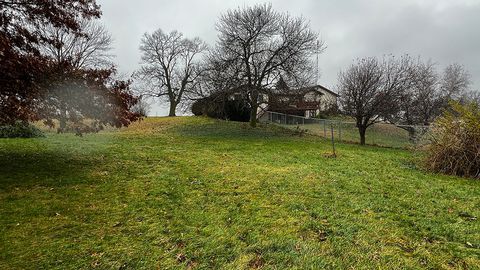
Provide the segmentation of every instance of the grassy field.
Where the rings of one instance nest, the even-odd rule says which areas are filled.
[[[480,181],[424,173],[414,165],[412,153],[402,150],[344,144],[338,144],[339,157],[329,158],[329,142],[314,136],[298,137],[278,127],[265,126],[252,130],[243,124],[211,120],[204,118],[185,117],[181,118],[152,118],[117,132],[108,132],[82,137],[51,134],[39,139],[0,139],[0,269],[256,269],[480,269]]]
[[[408,131],[394,125],[378,123],[369,127],[366,133],[366,144],[369,145],[396,148],[412,148],[415,146],[410,139]],[[358,129],[353,122],[334,122],[333,125],[334,139],[339,142],[358,143],[360,142],[360,138]],[[294,130],[298,128],[305,130],[310,134],[325,137],[331,139],[331,131],[332,123],[324,122],[321,120],[309,119],[310,123],[302,124],[304,123],[284,125],[286,124],[279,124],[279,126]]]

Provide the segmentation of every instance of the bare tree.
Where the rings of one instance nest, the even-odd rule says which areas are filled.
[[[143,117],[147,117],[150,111],[150,105],[147,99],[143,96],[139,96],[138,99],[137,103],[132,107],[132,112],[133,112],[137,113]]]
[[[413,60],[408,56],[404,56],[399,59],[392,57],[386,57],[382,60],[373,57],[358,60],[345,71],[340,72],[338,88],[340,92],[341,100],[341,104],[345,113],[355,118],[360,137],[360,144],[365,145],[366,129],[380,120],[389,119],[397,115],[400,110],[400,100],[404,93],[413,84],[412,73]]]
[[[183,34],[177,31],[166,33],[159,29],[151,34],[146,33],[142,39],[140,49],[142,53],[142,68],[134,75],[142,79],[145,83],[142,90],[144,95],[154,97],[163,98],[167,98],[170,104],[169,116],[175,116],[177,107],[183,100],[185,94],[194,88],[201,73],[200,66],[198,59],[200,54],[204,52],[207,48],[206,44],[198,38],[189,39],[184,37]]]
[[[73,32],[64,28],[59,28],[52,25],[47,26],[42,30],[44,34],[55,41],[52,43],[42,44],[40,50],[46,55],[53,59],[58,63],[67,61],[75,67],[80,69],[89,68],[107,68],[113,66],[113,55],[111,54],[113,39],[104,26],[97,21],[89,20],[82,20],[79,26],[79,32]]]
[[[411,69],[413,82],[410,88],[405,91],[402,97],[399,101],[400,105],[400,110],[397,118],[389,119],[395,123],[405,125],[428,125],[439,114],[442,98],[439,89],[440,82],[439,77],[436,71],[436,66],[432,61],[423,62],[419,59],[415,66]]]
[[[281,75],[294,86],[303,86],[311,82],[314,77],[309,71],[313,70],[311,58],[316,50],[320,52],[325,48],[322,42],[317,45],[318,35],[311,30],[308,21],[301,17],[292,17],[288,14],[277,12],[273,10],[271,5],[266,4],[230,10],[221,16],[216,26],[219,33],[219,39],[215,48],[210,54],[208,68],[218,77],[212,76],[214,87],[223,87],[216,90],[241,93],[248,102],[251,108],[250,123],[252,127],[256,127],[258,106],[265,101],[259,100],[259,95],[271,91]]]
[[[466,95],[466,101],[468,102],[472,102],[478,104],[480,107],[480,91],[476,90],[470,90]]]
[[[436,69],[436,64],[431,61],[424,62],[419,58],[417,62],[411,67],[411,76],[412,82],[409,88],[404,91],[401,98],[398,101],[400,106],[398,112],[388,119],[386,119],[404,130],[408,131],[410,140],[412,141],[416,140],[419,133],[422,134],[427,130],[421,126],[427,126],[441,113],[443,100],[440,89],[440,81]]]
[[[405,94],[400,101],[401,106],[400,117],[394,122],[409,125],[428,125],[437,117],[441,114],[443,109],[447,107],[450,100],[454,100],[462,102],[464,100],[470,100],[472,94],[468,90],[470,83],[468,72],[459,64],[448,65],[442,77],[437,73],[436,65],[430,61],[424,63],[419,59],[412,70],[412,77],[414,81],[410,89],[405,90]]]
[[[468,72],[460,64],[452,64],[446,68],[443,76],[438,75],[436,64],[431,61],[423,62],[420,58],[415,61],[410,56],[404,56],[398,60],[393,57],[385,58],[382,63],[375,58],[369,58],[360,60],[346,71],[340,74],[339,85],[343,108],[346,113],[354,117],[357,121],[362,145],[364,142],[366,129],[378,120],[389,121],[408,131],[412,140],[419,130],[414,126],[423,125],[428,125],[439,116],[448,105],[450,100],[473,100],[475,95],[467,91],[470,83]]]
[[[447,102],[452,99],[457,100],[461,99],[466,93],[468,89],[471,84],[471,80],[470,75],[463,66],[457,63],[455,63],[446,67],[444,73],[441,83],[441,89],[444,94],[444,98]]]

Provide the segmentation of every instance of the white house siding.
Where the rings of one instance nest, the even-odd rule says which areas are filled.
[[[305,101],[311,101],[320,102],[320,105],[318,110],[314,114],[310,113],[312,112],[306,111],[305,116],[306,117],[308,118],[317,116],[320,112],[329,109],[332,105],[336,105],[337,103],[337,96],[328,91],[327,91],[320,87],[316,87],[316,91],[311,91],[306,93],[304,97]]]
[[[321,88],[318,88],[318,92],[319,91],[323,94],[321,98],[320,110],[326,110],[333,105],[336,105],[337,103],[337,96],[328,91],[325,90]]]
[[[315,117],[322,111],[329,109],[332,105],[336,105],[338,96],[335,94],[322,88],[321,86],[316,86],[313,90],[306,92],[304,96],[304,101],[320,102],[319,108],[314,112],[309,111],[305,111],[304,117],[310,118]],[[259,120],[264,121],[266,117],[268,118],[267,114],[264,112],[268,111],[268,106],[266,103],[262,103],[257,110],[257,116]],[[262,102],[268,102],[268,96],[264,94]]]

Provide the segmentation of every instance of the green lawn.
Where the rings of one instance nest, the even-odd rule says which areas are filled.
[[[252,130],[244,124],[215,121],[203,118],[186,117],[182,118],[151,118],[119,132],[112,131],[83,137],[51,134],[39,139],[0,139],[0,269],[208,269],[212,268],[239,269],[261,268],[266,269],[413,269],[418,268],[441,269],[479,269],[480,261],[480,181],[424,173],[414,165],[410,151],[344,144],[337,145],[339,158],[328,158],[329,142],[316,136],[297,137],[273,125]]]
[[[415,146],[410,139],[408,132],[406,130],[391,124],[386,124],[378,123],[369,127],[366,132],[366,144],[370,145],[397,148],[411,148]],[[334,139],[339,142],[360,143],[360,138],[358,130],[354,122],[334,122],[333,127],[334,135]],[[323,137],[331,138],[331,130],[332,124],[328,122],[323,122],[322,120],[310,119],[308,120],[313,123],[302,124],[301,121],[298,125],[292,124],[287,125],[281,124],[280,126],[291,129],[296,129],[297,125],[301,129],[306,130],[310,134]]]

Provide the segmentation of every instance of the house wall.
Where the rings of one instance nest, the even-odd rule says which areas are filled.
[[[337,96],[325,90],[320,88],[319,91],[323,94],[322,97],[320,108],[322,111],[329,109],[332,105],[336,105],[338,103],[338,99]]]
[[[305,101],[315,101],[320,103],[319,108],[314,115],[312,113],[307,111],[305,115],[308,118],[317,116],[320,112],[329,109],[332,105],[336,105],[338,101],[337,96],[328,91],[325,91],[325,90],[321,88],[317,88],[317,91],[311,91],[305,94]],[[320,92],[321,94],[318,93]]]
[[[329,109],[333,105],[337,105],[337,96],[334,94],[321,88],[322,87],[316,87],[315,89],[305,93],[302,101],[309,102],[319,102],[319,108],[314,112],[309,110],[305,110],[302,116],[309,118],[317,116],[320,112]],[[267,103],[262,103],[257,110],[257,116],[260,120],[266,116],[265,112],[269,110],[269,107]],[[268,102],[268,95],[263,95],[258,101]]]
[[[322,100],[322,95],[315,91],[312,91],[305,94],[304,99],[306,101],[318,102]]]
[[[262,116],[266,115],[266,113],[268,109],[268,105],[266,103],[262,103],[262,105],[261,103],[257,109],[257,118],[261,118]]]

